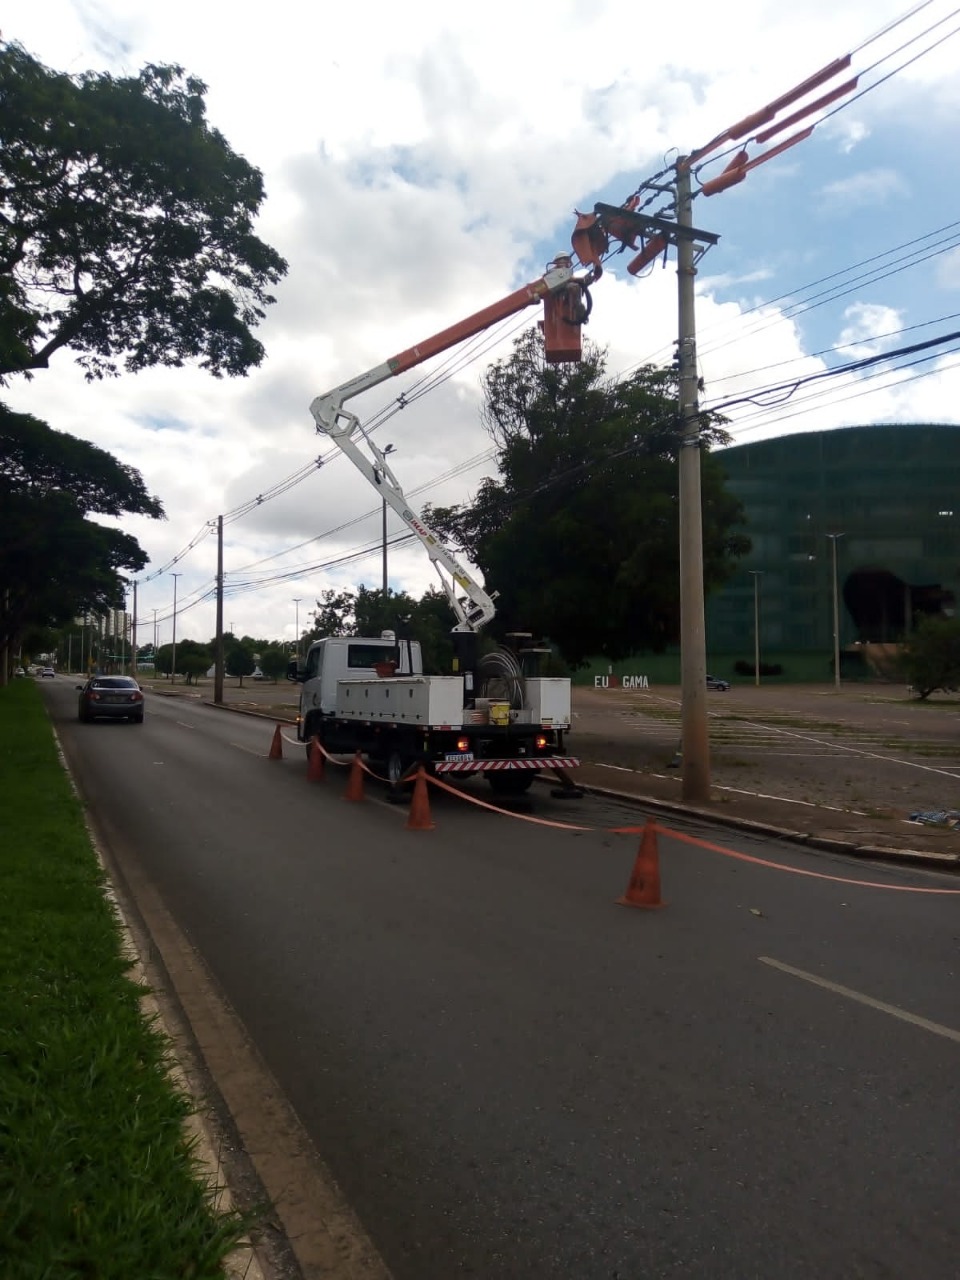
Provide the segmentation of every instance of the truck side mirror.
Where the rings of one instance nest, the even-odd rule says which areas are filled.
[[[304,678],[304,674],[303,670],[299,665],[295,658],[288,663],[286,675],[287,680],[293,682],[302,682]]]

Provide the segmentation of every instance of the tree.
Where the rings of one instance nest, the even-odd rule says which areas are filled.
[[[243,688],[243,678],[252,674],[255,669],[256,665],[251,649],[241,641],[234,641],[225,652],[225,670],[228,675],[239,678],[240,687]]]
[[[280,677],[285,675],[291,658],[287,646],[277,643],[271,643],[261,649],[261,653],[259,665],[264,676],[276,682]]]
[[[430,673],[450,673],[452,666],[453,648],[450,636],[455,619],[445,593],[438,589],[428,589],[418,601],[405,592],[396,593],[389,589],[385,598],[382,590],[369,590],[361,584],[356,597],[354,634],[378,637],[384,629],[394,630],[400,640],[407,637],[420,641],[424,672]]]
[[[922,619],[904,647],[902,658],[902,667],[905,678],[922,701],[935,691],[954,692],[960,688],[960,620],[938,616],[929,616]]]
[[[286,272],[286,262],[252,232],[265,193],[261,173],[236,153],[205,118],[205,85],[178,66],[147,65],[135,78],[92,73],[70,76],[47,69],[16,43],[0,45],[0,378],[46,367],[55,351],[71,348],[89,378],[196,360],[215,376],[243,374],[261,363],[265,349],[251,332],[274,299],[268,291]]]
[[[354,609],[357,597],[351,591],[337,592],[331,588],[322,592],[322,597],[316,601],[315,624],[313,630],[305,634],[308,643],[327,636],[335,636],[355,634],[355,618]]]
[[[172,676],[173,649],[172,644],[163,644],[158,647],[154,656],[154,667],[155,673],[166,676]]]
[[[127,513],[164,519],[162,504],[148,493],[139,473],[96,446],[54,430],[30,415],[15,413],[0,404],[0,561],[0,647],[10,647],[26,625],[58,626],[85,612],[102,614],[123,604],[123,575],[141,570],[148,560],[135,538],[90,520],[92,513],[115,517]]]
[[[496,446],[501,479],[483,481],[473,504],[432,510],[426,519],[482,570],[487,585],[499,593],[494,631],[526,630],[553,640],[563,657],[575,667],[598,653],[615,660],[647,649],[659,651],[679,638],[678,459],[682,436],[677,414],[676,371],[645,366],[620,381],[607,376],[605,353],[588,342],[581,364],[546,365],[541,334],[532,328],[515,341],[511,356],[492,365],[484,377],[483,420]],[[720,584],[733,570],[735,558],[749,550],[749,540],[735,529],[744,521],[741,503],[725,491],[722,470],[708,447],[729,440],[716,416],[703,414],[701,420],[705,588]]]
[[[186,676],[186,681],[188,685],[193,681],[198,683],[200,678],[208,671],[212,660],[209,647],[205,644],[188,638],[178,642],[176,659],[178,671]]]

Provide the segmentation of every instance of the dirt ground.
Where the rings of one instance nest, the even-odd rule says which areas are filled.
[[[699,809],[722,821],[753,822],[844,845],[935,853],[960,863],[960,829],[911,821],[911,814],[960,810],[960,700],[943,696],[919,703],[904,686],[881,684],[783,686],[742,683],[725,692],[708,692],[710,801]],[[679,687],[662,686],[645,690],[574,688],[574,724],[566,746],[581,759],[580,780],[588,785],[651,800],[667,808],[684,809]],[[233,708],[288,721],[295,719],[298,689],[290,685],[246,681],[242,690],[236,680],[225,681],[224,701]],[[212,680],[195,687],[156,681],[155,692],[213,699]]]
[[[707,809],[720,819],[757,822],[847,844],[927,851],[960,857],[960,829],[911,822],[911,814],[960,809],[960,700],[942,698],[919,702],[902,685],[796,686],[742,684],[723,692],[708,692],[711,798]],[[574,701],[575,727],[570,746],[584,759],[583,779],[592,782],[603,776],[611,788],[637,791],[671,804],[683,801],[679,688],[661,687],[642,691],[576,689]]]

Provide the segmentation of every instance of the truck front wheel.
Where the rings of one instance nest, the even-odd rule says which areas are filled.
[[[487,779],[492,790],[497,794],[508,796],[517,796],[526,793],[532,785],[534,778],[533,771],[509,770],[493,771],[487,773]]]

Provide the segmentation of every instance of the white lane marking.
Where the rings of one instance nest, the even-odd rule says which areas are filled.
[[[771,734],[816,746],[826,752],[834,751],[839,754],[849,754],[888,763],[892,763],[953,779],[957,776],[950,770],[957,767],[953,765],[941,768],[894,756],[866,750],[833,741],[825,741],[810,733],[794,732],[775,725],[767,725],[759,721],[744,718],[735,722],[740,725],[764,734]],[[709,711],[708,716],[722,721],[728,714],[721,711]],[[672,699],[661,698],[656,700],[666,705],[680,707],[681,703]]]
[[[745,789],[716,785],[715,790],[758,798],[771,799],[786,804],[793,804],[799,806],[833,811],[843,814],[858,816],[867,816],[862,811],[845,809],[839,806],[820,804],[814,802],[788,798],[764,793],[757,793]],[[667,775],[648,774],[643,771],[599,762],[586,761],[592,767],[602,768],[665,780],[680,781],[675,776],[671,778]]]
[[[960,1044],[960,1031],[911,1013],[894,1005],[876,999],[870,996],[826,979],[786,964],[770,957],[758,956],[760,962],[793,976],[819,986],[834,993],[850,999]]]
[[[195,726],[186,722],[181,721],[177,720],[176,723],[181,726],[192,730],[195,729]]]

